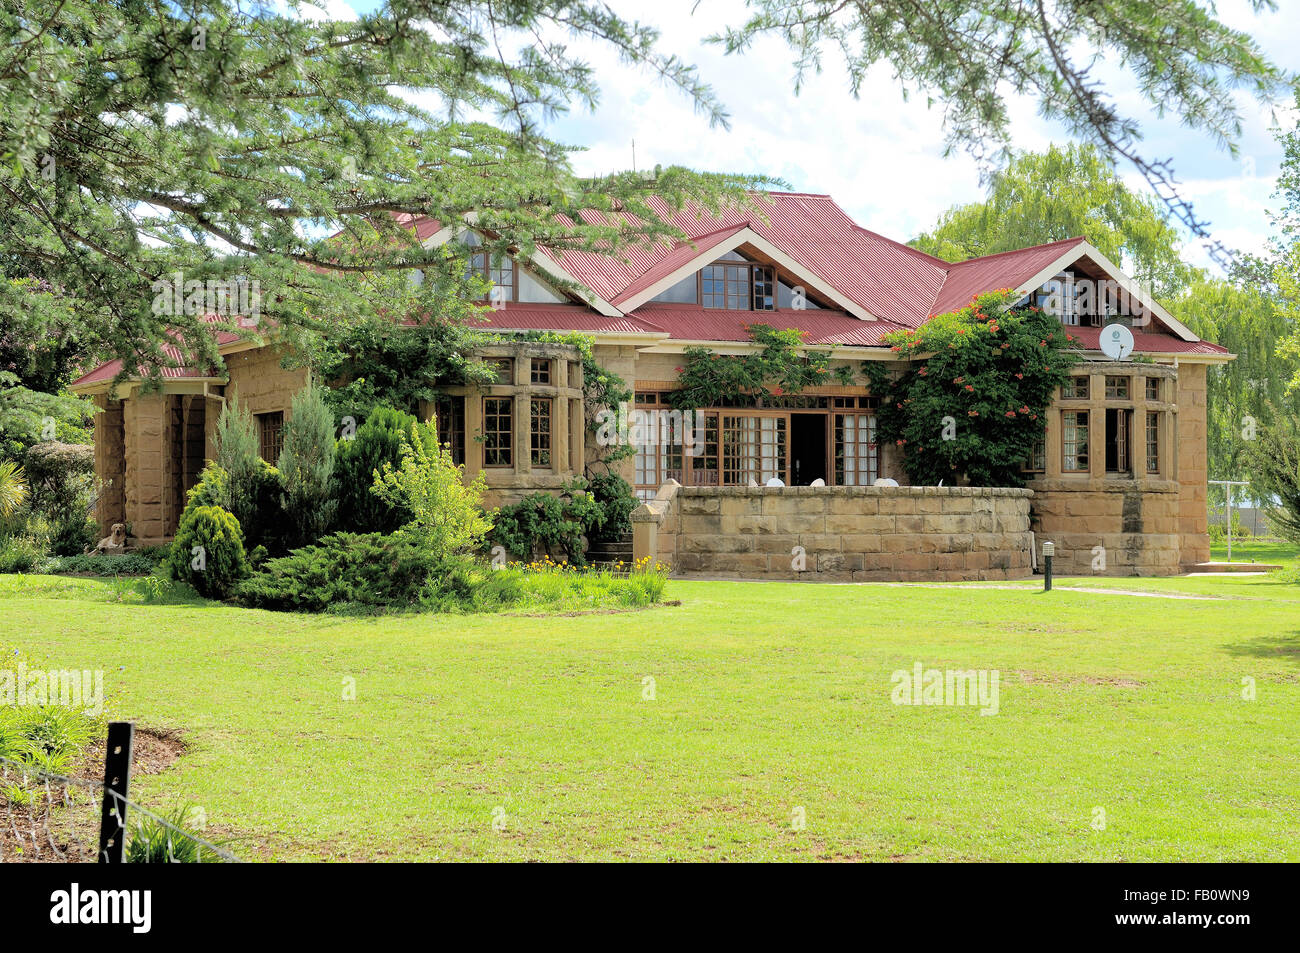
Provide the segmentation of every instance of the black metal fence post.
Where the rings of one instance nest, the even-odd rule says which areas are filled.
[[[132,755],[133,735],[133,724],[129,722],[111,722],[108,726],[105,757],[105,771],[100,833],[99,863],[122,863],[126,836],[126,808]]]

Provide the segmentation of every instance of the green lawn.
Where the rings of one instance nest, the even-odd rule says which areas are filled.
[[[117,712],[152,726],[183,728],[191,750],[173,769],[136,785],[146,804],[194,801],[219,829],[244,837],[233,848],[244,856],[283,859],[446,859],[1300,860],[1300,586],[1271,577],[1059,581],[1060,590],[1044,595],[1038,585],[922,586],[670,582],[666,596],[683,604],[630,613],[541,618],[520,616],[356,618],[295,616],[196,603],[149,605],[119,602],[111,580],[0,577],[5,636],[56,667],[104,669]],[[890,675],[919,661],[927,667],[1000,670],[1000,712],[989,718],[974,707],[895,706]],[[1075,586],[1212,597],[1189,600],[1068,590]],[[1257,699],[1242,700],[1244,677],[1255,679]],[[343,700],[344,679],[356,679],[356,701]],[[1094,808],[1105,809],[1106,829],[1093,830]],[[645,677],[655,679],[655,700],[642,699]],[[795,808],[804,808],[806,829],[792,829]]]
[[[1245,538],[1233,538],[1232,545],[1232,562],[1254,562],[1286,565],[1295,568],[1297,564],[1297,549],[1291,544],[1280,540]],[[1211,545],[1211,558],[1215,560],[1227,560],[1227,540]]]

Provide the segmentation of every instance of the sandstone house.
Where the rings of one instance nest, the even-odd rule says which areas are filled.
[[[1171,574],[1209,558],[1206,518],[1206,378],[1208,366],[1232,359],[1223,348],[1200,340],[1082,237],[958,263],[945,262],[859,227],[826,195],[774,193],[763,197],[763,217],[736,210],[716,218],[674,217],[691,239],[671,248],[635,249],[618,258],[583,251],[539,252],[530,259],[474,260],[498,288],[488,327],[501,332],[576,331],[592,338],[596,361],[634,385],[636,409],[666,409],[688,346],[735,354],[754,346],[745,328],[755,322],[802,331],[807,349],[833,348],[834,364],[900,363],[882,337],[963,306],[976,294],[1008,287],[1033,300],[1052,294],[1086,356],[1049,411],[1045,439],[1024,464],[1029,488],[909,487],[895,447],[877,445],[876,400],[869,387],[830,384],[759,404],[700,408],[704,440],[695,456],[661,445],[642,447],[623,472],[646,503],[635,515],[637,552],[671,562],[678,571],[749,575],[819,572],[860,579],[1011,578],[1031,572],[1034,538],[1055,541],[1059,572],[1094,572],[1094,549],[1104,547],[1108,574]],[[203,466],[224,395],[234,386],[259,420],[265,458],[275,460],[284,417],[307,372],[282,369],[275,340],[220,339],[226,369],[169,368],[161,392],[143,393],[136,382],[113,383],[121,367],[110,362],[72,385],[97,401],[95,467],[104,487],[97,514],[104,527],[126,522],[139,542],[160,542],[173,534],[186,496]],[[471,476],[482,471],[498,503],[538,489],[558,489],[594,455],[593,435],[584,425],[581,360],[571,346],[521,342],[489,347],[484,356],[498,363],[500,381],[484,389],[450,388],[442,400],[425,408]],[[1115,321],[1131,327],[1135,360],[1110,361],[1098,348],[1102,329]],[[423,241],[435,244],[472,231],[427,221],[414,223]],[[1134,306],[1116,311],[1105,295],[1079,293],[1095,285],[1119,289]],[[559,291],[562,278],[582,289]],[[904,486],[872,486],[884,477]]]

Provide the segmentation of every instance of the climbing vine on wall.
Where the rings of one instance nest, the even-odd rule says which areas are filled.
[[[764,324],[752,324],[746,328],[751,340],[761,346],[759,351],[738,355],[723,355],[702,347],[687,348],[685,352],[685,364],[679,369],[678,390],[672,393],[671,402],[677,409],[690,409],[725,405],[754,399],[797,394],[811,386],[833,383],[848,385],[854,384],[854,370],[849,366],[830,369],[831,351],[807,352],[801,331],[794,329],[779,330]]]
[[[877,428],[878,440],[895,445],[903,451],[903,466],[913,484],[932,485],[944,479],[949,485],[964,479],[977,486],[1021,486],[1025,480],[1020,468],[1045,432],[1047,408],[1079,357],[1071,338],[1056,318],[1035,307],[1008,308],[1018,297],[1009,290],[978,296],[966,308],[934,318],[918,329],[897,332],[884,338],[898,356],[912,361],[899,377],[892,377],[876,362],[863,367],[881,400]]]

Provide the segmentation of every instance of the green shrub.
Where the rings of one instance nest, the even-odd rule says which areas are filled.
[[[380,499],[394,506],[406,506],[413,516],[406,530],[421,537],[430,551],[440,557],[463,553],[477,547],[492,528],[481,509],[481,501],[487,485],[481,472],[470,484],[464,484],[462,467],[453,463],[449,446],[438,444],[435,423],[415,424],[402,436],[401,461],[398,467],[385,463],[374,480],[373,491]]]
[[[126,863],[205,863],[222,862],[223,857],[176,830],[187,831],[201,826],[199,809],[191,805],[182,805],[156,819],[152,817],[136,814],[125,848],[124,857]]]
[[[0,461],[0,518],[9,518],[23,505],[28,496],[28,487],[25,473],[19,465],[12,461]]]
[[[334,418],[324,399],[322,389],[309,383],[293,397],[291,416],[284,424],[283,447],[278,466],[282,488],[281,503],[285,516],[286,543],[291,547],[313,542],[325,534],[333,523],[338,501],[333,498],[333,476],[336,448]]]
[[[39,565],[40,572],[48,574],[80,574],[102,576],[137,575],[148,575],[154,572],[167,555],[169,547],[152,547],[117,555],[79,555],[48,559]]]
[[[864,369],[882,400],[878,413],[878,440],[894,444],[902,454],[902,465],[914,485],[956,484],[964,480],[975,486],[1023,486],[1025,481],[1022,465],[1045,434],[1047,408],[1079,357],[1072,338],[1057,318],[1035,307],[1008,308],[1017,298],[1012,291],[998,291],[982,295],[960,310],[933,318],[920,328],[892,332],[883,339],[901,357],[914,359],[898,377],[890,377],[884,362],[865,362]]]
[[[211,598],[225,598],[235,584],[249,573],[240,524],[230,512],[216,506],[199,506],[185,509],[168,557],[167,566],[173,578],[187,583],[204,596]]]
[[[53,529],[49,549],[52,556],[59,557],[79,556],[94,548],[100,538],[98,523],[83,516],[72,518],[56,524]]]
[[[0,536],[0,573],[31,573],[46,558],[48,546],[29,534]]]
[[[234,596],[249,606],[271,609],[321,612],[336,604],[347,603],[375,607],[404,607],[418,604],[429,578],[442,572],[445,561],[417,534],[402,531],[394,534],[355,534],[339,532],[325,537],[317,544],[300,548],[283,557],[267,560],[263,566],[238,585]]]
[[[630,516],[632,512],[640,503],[633,488],[627,481],[615,474],[608,473],[589,477],[586,482],[588,490],[602,508],[603,516],[599,526],[592,535],[595,540],[618,540],[632,531]]]
[[[337,522],[340,529],[350,532],[392,532],[413,519],[415,515],[405,501],[388,502],[372,492],[376,472],[382,470],[386,464],[393,468],[400,468],[404,434],[410,433],[417,422],[415,417],[382,404],[373,409],[351,438],[338,441],[334,473],[335,494],[338,500]],[[426,449],[434,449],[427,442],[427,432],[417,430],[426,440]]]
[[[579,565],[585,565],[584,537],[588,539],[601,530],[606,518],[606,510],[596,498],[585,491],[586,482],[579,480],[567,485],[559,495],[541,492],[528,495],[517,503],[501,507],[492,514],[493,529],[490,541],[502,546],[517,559],[528,561],[545,556]]]

